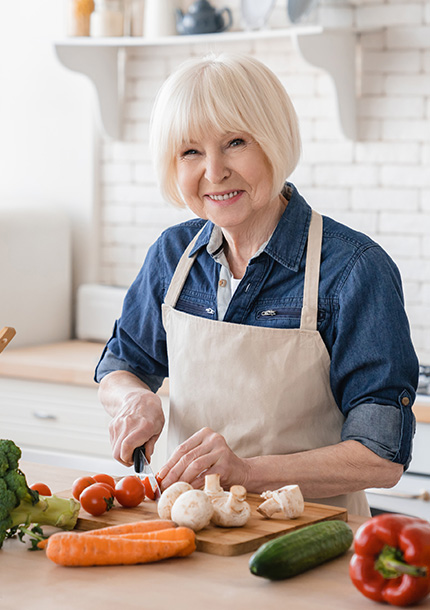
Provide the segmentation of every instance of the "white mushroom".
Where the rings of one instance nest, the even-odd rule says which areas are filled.
[[[214,511],[211,521],[213,524],[224,527],[240,527],[245,525],[250,518],[251,510],[250,506],[246,500],[246,488],[240,485],[235,485],[230,488],[230,492],[225,492],[221,495],[215,496],[212,500]]]
[[[169,486],[162,494],[158,502],[158,508],[157,506],[159,517],[162,519],[171,519],[171,510],[174,503],[181,494],[194,488],[190,484],[186,482],[179,481]]]
[[[220,474],[211,474],[205,476],[205,481],[204,492],[209,496],[211,500],[217,497],[224,497],[226,493],[220,484]]]
[[[256,510],[265,517],[271,517],[273,514],[281,512],[283,517],[289,519],[293,519],[302,515],[304,511],[304,498],[298,485],[289,485],[276,490],[263,492],[260,496],[266,500]]]
[[[211,500],[203,490],[192,489],[181,494],[174,503],[171,512],[171,519],[178,525],[188,527],[196,532],[209,525],[214,509]]]

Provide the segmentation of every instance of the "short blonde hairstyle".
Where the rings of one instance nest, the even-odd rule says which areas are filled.
[[[269,68],[253,57],[224,53],[186,61],[167,79],[159,91],[152,111],[150,129],[150,145],[158,182],[163,196],[169,201],[184,208],[184,201],[177,182],[176,160],[181,147],[211,130],[222,133],[241,131],[250,134],[260,146],[272,169],[273,196],[279,194],[285,181],[294,170],[300,157],[301,147],[298,119],[289,96],[279,80]]]

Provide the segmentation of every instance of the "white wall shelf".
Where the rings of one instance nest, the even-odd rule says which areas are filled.
[[[124,62],[127,49],[148,48],[159,46],[200,45],[216,45],[234,41],[279,38],[290,38],[303,58],[312,65],[322,69],[331,76],[336,90],[340,124],[345,137],[356,140],[356,33],[351,30],[324,29],[318,26],[304,26],[281,29],[276,29],[247,32],[239,31],[189,36],[172,36],[155,39],[147,39],[139,37],[103,38],[80,37],[63,39],[54,43],[56,53],[60,61],[65,67],[88,76],[95,86],[99,102],[101,121],[107,135],[115,139],[122,138],[124,83]]]

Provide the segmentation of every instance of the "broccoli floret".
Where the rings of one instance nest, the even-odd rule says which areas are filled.
[[[48,497],[42,496],[36,491],[29,488],[24,474],[18,467],[21,456],[21,451],[12,440],[0,439],[0,549],[5,538],[12,534],[20,526],[26,526],[30,524],[49,525],[68,530],[73,529],[76,524],[80,507],[80,503],[73,499],[60,498],[54,495]]]

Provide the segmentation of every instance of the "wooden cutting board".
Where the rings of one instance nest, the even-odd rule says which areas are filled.
[[[336,519],[347,521],[347,509],[306,502],[304,514],[299,518],[292,520],[287,520],[275,517],[270,519],[265,518],[255,510],[263,501],[258,494],[248,494],[247,499],[251,507],[251,516],[246,526],[238,528],[223,528],[210,525],[196,534],[196,540],[197,550],[215,555],[231,556],[243,554],[254,551],[265,542],[286,533],[317,522]],[[140,520],[158,519],[157,506],[156,502],[145,499],[137,508],[124,508],[115,504],[114,508],[100,516],[92,516],[81,509],[76,529],[83,531]],[[64,497],[71,497],[71,490],[55,494]]]

